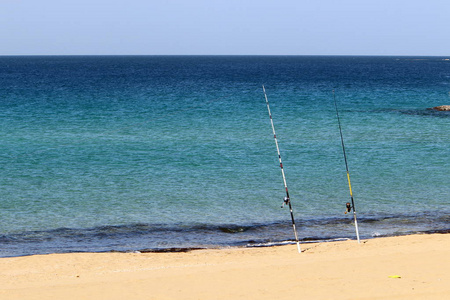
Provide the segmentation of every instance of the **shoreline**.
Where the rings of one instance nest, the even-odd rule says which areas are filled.
[[[290,299],[294,296],[311,299],[445,299],[450,293],[450,258],[450,234],[436,233],[377,238],[364,240],[359,244],[354,240],[320,243],[302,243],[302,254],[297,253],[296,245],[244,248],[204,249],[186,252],[148,253],[72,253],[0,258],[0,299],[46,299],[50,298],[69,299],[173,299]]]
[[[253,243],[230,245],[222,245],[200,246],[182,247],[152,248],[117,250],[113,249],[109,250],[87,251],[68,250],[59,252],[48,252],[25,254],[0,256],[0,260],[6,258],[25,257],[41,255],[66,254],[89,253],[93,254],[100,253],[177,253],[187,253],[192,251],[207,250],[216,250],[238,248],[246,249],[247,248],[266,248],[290,245],[296,245],[295,240],[286,240],[284,241],[280,241]],[[444,234],[450,234],[450,229],[429,229],[431,230],[405,232],[400,234],[392,235],[383,235],[361,238],[361,240],[369,240],[381,238],[386,238],[406,236],[417,235]],[[321,239],[305,238],[299,241],[301,245],[314,243],[327,243],[347,241],[356,241],[356,237],[336,237],[334,238],[325,238]]]
[[[218,249],[232,247],[267,247],[290,244],[294,244],[291,225],[286,222],[276,222],[267,224],[263,223],[239,224],[205,224],[188,226],[156,225],[147,224],[109,225],[87,228],[61,228],[46,230],[33,230],[15,233],[4,234],[0,236],[0,258],[62,253],[88,253],[173,252],[182,252],[201,249]],[[444,211],[431,219],[429,212],[417,216],[409,215],[393,215],[367,216],[359,221],[369,223],[360,233],[361,239],[369,239],[396,236],[441,233],[450,233],[447,215]],[[298,225],[302,228],[300,243],[309,243],[347,240],[356,239],[353,225],[340,218],[326,218],[311,220],[301,220]]]

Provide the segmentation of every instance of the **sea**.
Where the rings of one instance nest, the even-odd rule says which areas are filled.
[[[450,57],[330,56],[0,56],[0,257],[9,257],[54,253],[85,252],[145,252],[186,251],[199,248],[256,247],[295,243],[289,208],[282,205],[286,193],[262,86],[264,85],[270,105],[300,243],[356,239],[353,213],[345,214],[350,194],[334,99],[338,108],[361,239],[424,233],[448,233],[450,229],[450,112],[429,110],[437,105],[450,105]]]

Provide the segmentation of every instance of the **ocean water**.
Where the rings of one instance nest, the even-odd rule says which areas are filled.
[[[33,57],[3,56],[0,62],[0,256],[87,251],[172,251],[178,249],[268,245],[290,242],[294,240],[288,208],[281,208],[285,193],[262,86],[265,85],[271,108],[298,230],[300,241],[356,239],[351,214],[344,215],[345,204],[350,199],[332,91],[336,91],[361,238],[429,232],[447,232],[450,228],[450,112],[437,112],[426,108],[450,103],[450,60],[446,57],[254,56],[52,56]]]

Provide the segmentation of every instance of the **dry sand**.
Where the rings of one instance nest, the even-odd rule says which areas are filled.
[[[432,234],[365,240],[360,244],[354,241],[308,244],[302,244],[303,253],[299,254],[295,245],[264,248],[236,248],[216,250],[201,250],[184,253],[102,253],[58,254],[0,259],[0,299],[216,299],[450,299],[450,234]]]

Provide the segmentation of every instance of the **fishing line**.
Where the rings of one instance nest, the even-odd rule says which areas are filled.
[[[279,160],[282,175],[285,189],[286,193],[286,197],[284,199],[282,206],[287,205],[289,206],[293,229],[297,246],[298,252],[301,253],[300,245],[297,233],[294,216],[289,194],[287,185],[284,171],[281,157],[277,138],[270,108],[264,85],[262,86],[268,111],[271,124],[275,142]]]
[[[333,97],[335,106],[336,114],[338,122],[341,141],[341,142],[343,153],[346,169],[348,183],[351,201],[351,203],[346,203],[346,210],[345,214],[349,212],[353,211],[353,214],[355,227],[358,243],[360,243],[359,231],[358,228],[356,212],[353,195],[352,191],[350,178],[348,164],[345,148],[344,140],[343,137],[341,124],[337,104],[335,93],[335,90],[333,90]]]

